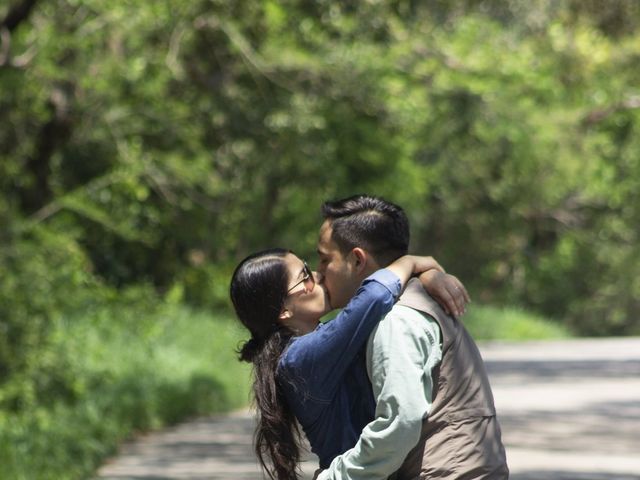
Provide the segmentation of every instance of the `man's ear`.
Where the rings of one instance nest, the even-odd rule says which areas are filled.
[[[362,248],[354,247],[351,252],[354,264],[355,269],[357,273],[361,273],[367,266],[368,258],[368,254]]]

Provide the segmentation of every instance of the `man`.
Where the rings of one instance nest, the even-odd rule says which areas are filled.
[[[363,430],[355,446],[334,459],[329,468],[316,475],[318,479],[372,480],[392,477],[398,480],[419,479],[507,479],[508,470],[489,381],[477,347],[460,322],[445,313],[420,286],[410,283],[398,303],[373,332],[367,345],[366,362],[376,404],[375,417]],[[409,222],[401,208],[382,199],[368,196],[356,196],[344,200],[324,203],[322,210],[325,220],[321,228],[318,246],[319,268],[333,308],[344,307],[365,277],[409,251]]]

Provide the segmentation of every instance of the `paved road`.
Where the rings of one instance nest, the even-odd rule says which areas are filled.
[[[640,338],[625,339],[579,340],[550,342],[494,343],[480,345],[489,370],[513,480],[640,480]],[[262,478],[251,450],[252,417],[243,410],[228,416],[195,420],[166,431],[150,435],[124,446],[119,456],[106,464],[99,473],[100,480],[224,480],[256,480]],[[309,478],[314,466],[314,459],[309,457],[305,463],[305,478]]]

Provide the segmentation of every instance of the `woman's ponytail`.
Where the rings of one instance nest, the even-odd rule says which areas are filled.
[[[254,380],[253,387],[257,411],[257,425],[255,433],[255,450],[262,466],[273,480],[296,480],[298,476],[297,472],[300,459],[300,434],[297,422],[284,397],[276,376],[276,372],[279,359],[291,336],[291,332],[284,328],[269,337],[263,344],[253,361]]]
[[[278,319],[287,295],[288,273],[283,260],[288,251],[281,249],[273,249],[250,256],[241,262],[233,274],[230,289],[230,295],[238,318],[252,334],[251,338],[240,347],[238,352],[240,360],[253,364],[253,388],[257,413],[257,423],[255,433],[255,450],[262,467],[272,480],[297,480],[300,455],[300,434],[297,422],[280,388],[276,374],[279,360],[293,334],[290,330],[278,323]]]

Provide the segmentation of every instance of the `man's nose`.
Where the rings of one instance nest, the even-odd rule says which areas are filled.
[[[324,280],[324,275],[321,273],[317,271],[315,271],[311,273],[313,273],[315,281],[318,284],[322,284]]]

